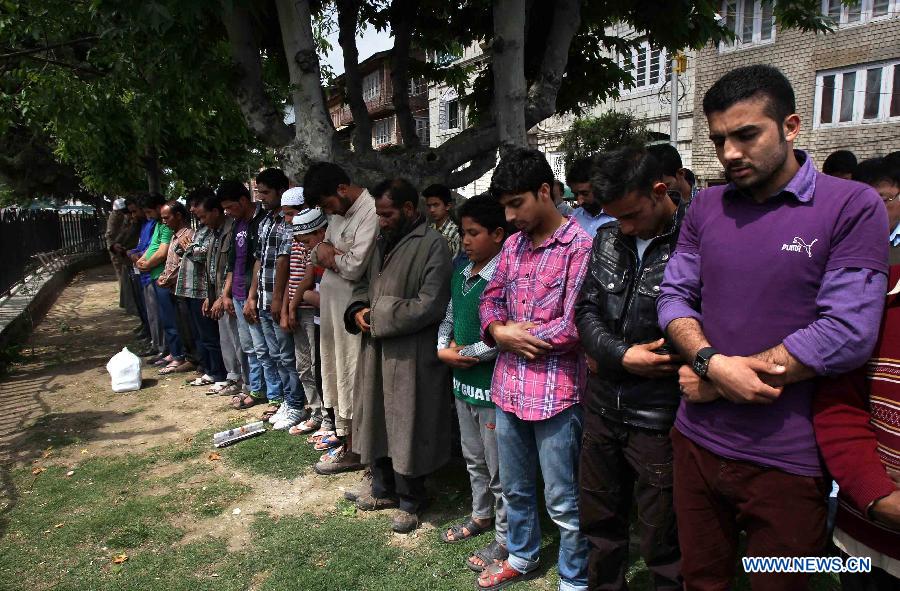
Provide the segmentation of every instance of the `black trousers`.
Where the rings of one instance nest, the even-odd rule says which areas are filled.
[[[840,573],[840,578],[842,591],[896,591],[900,590],[900,579],[894,577],[890,574],[882,569],[873,566],[871,573]],[[850,556],[841,551],[841,556],[845,561]]]
[[[680,555],[673,502],[673,454],[668,432],[642,429],[611,420],[586,409],[579,470],[580,480],[579,506],[580,510],[580,529],[590,543],[588,568],[589,586],[592,591],[626,590],[625,575],[628,567],[629,528],[632,505],[636,503],[640,540],[640,552],[652,576],[655,589],[681,589]]]
[[[373,479],[372,490],[374,498],[398,497],[400,509],[410,513],[417,513],[425,504],[426,496],[424,476],[413,477],[407,476],[394,472],[392,462],[388,456],[374,461],[370,467]]]

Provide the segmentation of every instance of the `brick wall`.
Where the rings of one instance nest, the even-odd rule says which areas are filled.
[[[900,18],[896,18],[839,29],[832,33],[816,34],[777,30],[774,43],[720,53],[717,46],[709,46],[700,51],[696,61],[692,168],[703,186],[709,181],[723,179],[722,169],[708,136],[708,126],[702,111],[702,95],[718,78],[733,68],[759,63],[770,64],[782,69],[793,85],[802,128],[796,147],[809,151],[819,167],[829,153],[837,149],[850,149],[861,159],[884,154],[900,148],[900,122],[865,124],[826,129],[813,129],[816,71],[900,58]]]

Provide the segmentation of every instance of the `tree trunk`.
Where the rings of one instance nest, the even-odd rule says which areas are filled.
[[[287,171],[289,175],[295,176],[313,161],[332,159],[332,142],[334,127],[329,116],[321,86],[320,68],[312,28],[312,18],[309,0],[276,0],[284,47],[287,58],[292,88],[292,100],[296,117],[296,131],[294,142],[300,149],[290,150],[291,157]]]
[[[158,152],[155,146],[148,149],[147,153],[144,158],[144,166],[147,174],[148,188],[149,193],[154,194],[162,194],[161,179],[161,173]]]
[[[527,91],[524,69],[524,43],[527,12],[525,0],[495,0],[493,7],[494,39],[492,45],[492,65],[496,106],[495,117],[497,123],[501,153],[513,147],[525,147],[526,140],[525,110]]]

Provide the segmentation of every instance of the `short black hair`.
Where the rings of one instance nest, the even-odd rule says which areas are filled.
[[[303,185],[305,203],[310,207],[317,207],[323,198],[336,195],[338,186],[342,184],[350,185],[350,178],[341,166],[331,162],[315,162],[308,169],[304,177]]]
[[[209,211],[216,210],[223,211],[222,203],[219,197],[215,195],[206,198],[202,203],[202,206],[205,211]]]
[[[855,154],[848,150],[838,150],[831,153],[824,161],[822,167],[822,172],[829,175],[832,175],[844,173],[852,175],[858,163]]]
[[[187,209],[184,204],[176,200],[172,200],[165,203],[165,206],[169,207],[171,212],[179,215],[185,220],[189,220],[189,213]]]
[[[440,184],[432,184],[424,189],[422,192],[422,196],[426,199],[432,197],[436,197],[441,199],[445,205],[450,205],[452,201],[452,198],[450,190],[447,186]]]
[[[257,184],[263,184],[271,188],[282,192],[288,189],[289,185],[289,180],[285,174],[281,169],[273,168],[267,168],[256,175],[255,179]]]
[[[683,168],[681,157],[677,149],[669,143],[662,143],[646,147],[647,151],[655,156],[659,162],[665,175],[675,177],[679,171]]]
[[[685,179],[692,188],[696,185],[696,177],[692,170],[684,167],[684,175]]]
[[[215,193],[209,186],[202,186],[192,190],[188,193],[186,201],[193,206],[201,203],[210,197],[214,197]]]
[[[894,167],[896,169],[900,169],[900,151],[894,151],[884,156],[884,159],[888,162],[890,166]]]
[[[401,208],[404,203],[410,203],[417,209],[419,205],[419,193],[413,184],[409,181],[403,178],[390,178],[380,181],[370,192],[376,200],[382,198],[387,194],[395,208]]]
[[[566,183],[571,187],[573,184],[591,182],[592,159],[589,157],[582,157],[574,160],[568,168],[566,174]]]
[[[551,168],[544,154],[538,150],[526,148],[514,148],[502,156],[492,176],[489,191],[494,198],[498,199],[505,195],[519,194],[531,192],[536,196],[544,184],[551,186],[555,178]]]
[[[632,147],[625,147],[613,151],[597,155],[592,175],[591,182],[594,195],[604,205],[615,201],[634,191],[642,191],[649,194],[653,183],[661,180],[663,173],[662,165],[656,156],[644,148]]]
[[[790,82],[780,70],[770,65],[756,64],[731,70],[720,78],[706,91],[703,101],[703,111],[707,117],[713,113],[725,111],[736,103],[759,96],[766,97],[765,113],[780,124],[790,115],[796,112],[795,96]]]
[[[458,211],[458,216],[460,220],[460,232],[462,227],[461,222],[463,218],[468,217],[491,232],[498,228],[502,228],[507,238],[511,233],[511,229],[506,219],[504,207],[488,193],[482,193],[466,200],[460,207]]]
[[[148,193],[140,196],[138,200],[139,206],[143,209],[158,209],[167,202],[161,194],[155,193]]]
[[[892,162],[888,158],[881,157],[877,158],[871,158],[858,163],[852,178],[857,181],[870,185],[874,185],[881,182],[890,182],[896,184],[900,184],[900,171],[896,166],[892,166]]]
[[[216,193],[220,201],[239,201],[241,197],[245,197],[248,201],[252,201],[251,195],[249,189],[245,186],[243,182],[236,180],[225,180],[218,186]]]

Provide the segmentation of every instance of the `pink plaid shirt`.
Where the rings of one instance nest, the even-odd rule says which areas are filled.
[[[527,421],[545,420],[581,401],[586,381],[586,366],[574,319],[574,307],[587,271],[592,240],[590,236],[571,218],[540,246],[532,248],[531,238],[520,232],[513,235],[504,244],[494,276],[483,292],[480,310],[481,323],[485,344],[496,345],[486,330],[492,322],[529,321],[537,325],[529,332],[554,346],[552,351],[531,361],[507,351],[502,351],[497,358],[492,383],[492,399],[499,408]]]

